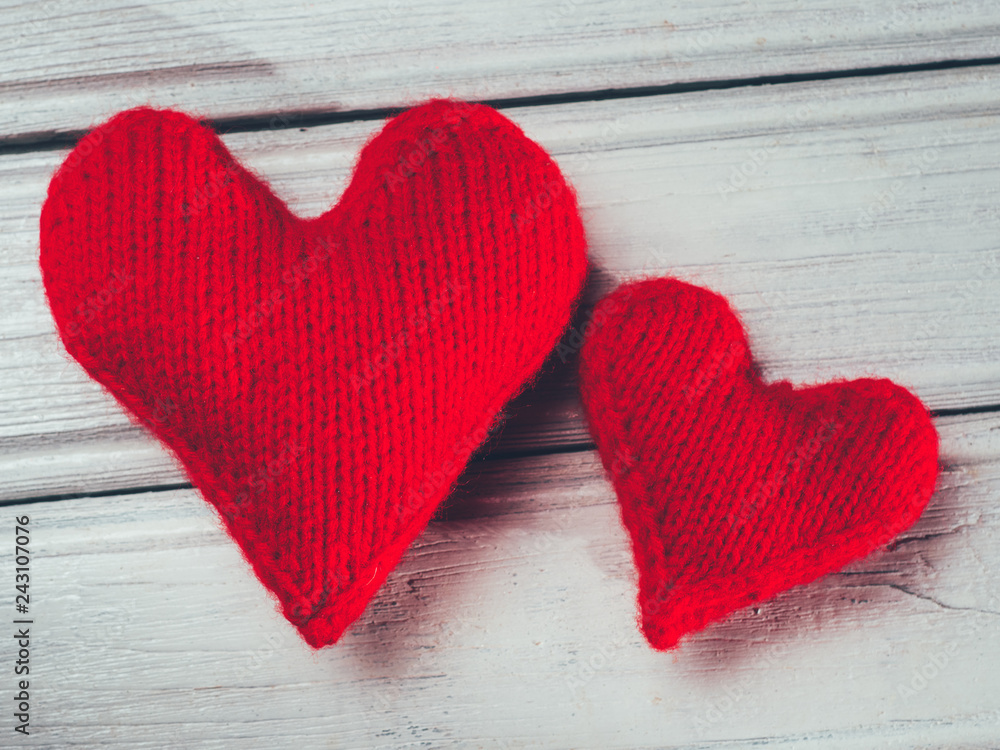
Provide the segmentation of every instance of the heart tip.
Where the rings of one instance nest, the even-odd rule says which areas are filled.
[[[640,619],[640,627],[646,640],[655,651],[671,651],[677,649],[684,638],[706,626],[709,618],[699,616],[697,612],[691,611],[680,612],[674,609],[667,613],[652,615],[647,614]]]
[[[679,647],[681,639],[688,633],[684,632],[679,632],[672,629],[668,630],[663,630],[651,628],[644,628],[643,632],[646,639],[649,644],[654,650],[663,652],[675,650]]]
[[[316,650],[333,645],[338,642],[347,628],[347,624],[335,625],[319,618],[313,618],[306,623],[296,627],[303,640],[312,648]]]

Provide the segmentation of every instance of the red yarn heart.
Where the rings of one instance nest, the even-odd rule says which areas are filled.
[[[553,161],[511,122],[485,106],[437,100],[399,115],[363,149],[351,183],[337,206],[316,219],[299,219],[260,181],[239,165],[209,128],[179,113],[141,109],[124,112],[82,139],[52,180],[41,218],[41,264],[46,290],[64,345],[86,370],[176,453],[194,483],[216,508],[261,580],[279,599],[285,615],[315,648],[335,641],[360,613],[448,492],[502,407],[538,369],[566,325],[586,271],[584,235],[574,197]]]
[[[639,574],[640,624],[650,644],[658,649],[673,648],[681,638],[738,609],[838,569],[883,545],[917,520],[933,492],[938,471],[938,439],[928,411],[911,393],[887,380],[866,379],[795,389],[787,382],[764,384],[753,364],[745,332],[724,297],[670,278],[624,285],[600,304],[600,321],[581,351],[580,372],[584,407],[603,462],[614,483]]]

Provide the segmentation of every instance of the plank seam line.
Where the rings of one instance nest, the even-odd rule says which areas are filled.
[[[559,446],[541,447],[532,449],[492,451],[471,461],[457,482],[456,489],[468,483],[469,473],[498,461],[555,455],[581,453],[596,450],[595,445],[588,440]],[[0,500],[0,507],[88,498],[94,498],[189,489],[194,488],[189,482],[122,488],[85,492],[65,493]],[[973,407],[937,409],[930,412],[934,419],[948,417],[1000,413],[1000,404]]]
[[[117,496],[194,489],[189,481],[169,484],[127,487],[87,492],[74,492],[0,500],[0,507],[78,499],[112,497]],[[467,465],[466,472],[474,471],[497,461],[586,452],[595,449],[594,443],[582,442],[569,444],[555,448],[540,447],[536,449],[512,450],[499,450],[474,459]],[[456,489],[468,483],[469,479],[468,474],[464,473],[457,482]]]
[[[970,407],[948,408],[937,409],[930,412],[933,418],[939,418],[957,416],[970,416],[980,414],[988,414],[1000,412],[1000,404],[988,405]]]
[[[903,65],[890,65],[807,73],[778,74],[744,78],[710,80],[527,96],[478,100],[499,110],[518,108],[627,99],[752,87],[895,75],[1000,65],[1000,56],[992,57],[947,60]],[[303,110],[217,118],[205,122],[222,135],[237,133],[285,130],[385,119],[407,109],[409,105],[402,106],[352,110]],[[0,136],[0,155],[41,152],[71,148],[88,130],[65,131],[36,131],[13,136]]]
[[[165,492],[179,490],[192,489],[193,485],[188,482],[112,489],[87,492],[76,492],[12,499],[0,501],[0,507],[4,507],[38,503],[42,503],[89,498],[101,498],[136,494]]]

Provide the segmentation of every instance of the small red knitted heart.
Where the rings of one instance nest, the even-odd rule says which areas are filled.
[[[675,280],[657,279],[624,285],[600,304],[594,331],[581,351],[580,372],[583,403],[601,458],[615,485],[624,524],[630,534],[639,577],[639,620],[649,643],[657,649],[673,648],[682,637],[740,608],[837,570],[881,546],[916,521],[933,493],[938,471],[938,437],[927,410],[911,393],[887,380],[864,379],[795,389],[787,382],[764,384],[754,366],[743,327],[722,296]]]
[[[297,218],[264,184],[239,165],[209,128],[179,113],[141,109],[124,112],[84,138],[54,176],[41,218],[41,263],[46,290],[64,345],[86,370],[177,454],[195,485],[216,508],[262,582],[278,596],[285,615],[315,648],[335,641],[360,613],[447,493],[503,406],[536,372],[566,325],[586,271],[585,240],[574,197],[553,161],[511,122],[485,106],[437,100],[395,117],[364,149],[340,204],[314,220]]]

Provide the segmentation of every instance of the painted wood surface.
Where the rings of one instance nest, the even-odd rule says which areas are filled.
[[[553,154],[577,188],[590,236],[594,270],[589,297],[591,301],[628,276],[670,272],[726,293],[746,320],[758,359],[771,377],[803,382],[876,374],[900,380],[938,410],[1000,404],[1000,329],[986,300],[1000,297],[1000,110],[995,99],[1000,74],[989,68],[685,94],[609,102],[510,109],[508,113]],[[7,478],[0,495],[5,500],[184,482],[173,462],[63,353],[45,302],[37,264],[37,222],[48,179],[65,152],[0,155],[0,230],[6,239],[0,251],[0,308],[5,334],[0,341],[0,472]],[[225,142],[302,215],[318,215],[338,198],[360,145],[381,125],[367,122],[299,130],[230,135]],[[570,335],[534,389],[519,399],[494,448],[506,454],[584,443],[588,440],[575,394],[573,353],[579,340]],[[584,309],[575,324],[579,331],[587,319]]]
[[[0,525],[0,579],[13,584],[15,519],[29,515],[33,550],[32,739],[11,741],[11,678],[0,678],[0,747],[245,748],[1000,748],[1000,334],[995,311],[1000,284],[1000,8],[989,0],[726,0],[681,4],[600,0],[523,0],[490,6],[452,0],[315,3],[170,0],[142,3],[50,1],[2,4],[0,83]],[[580,195],[594,266],[585,304],[539,380],[506,409],[507,419],[463,476],[459,486],[341,644],[315,653],[304,646],[165,449],[139,430],[63,351],[54,332],[37,269],[37,219],[48,181],[74,136],[120,109],[142,103],[182,108],[218,120],[226,144],[302,215],[320,214],[341,194],[360,145],[380,127],[379,114],[434,95],[506,101],[503,111],[555,156]],[[625,278],[669,272],[727,294],[743,317],[766,377],[804,382],[872,374],[896,378],[937,410],[945,473],[926,514],[892,546],[847,569],[713,625],[668,655],[649,650],[634,624],[635,573],[612,491],[591,448],[575,391],[575,356],[591,303]],[[978,59],[976,67],[875,74],[883,66],[923,66]],[[16,659],[14,639],[0,639],[1,672]],[[11,613],[13,591],[7,585],[0,609]]]
[[[171,491],[17,506],[30,515],[40,601],[33,612],[39,639],[33,653],[40,747],[94,746],[129,747],[518,747],[689,748],[757,746],[831,748],[993,747],[1000,734],[998,651],[1000,647],[1000,502],[1000,416],[984,415],[939,419],[947,471],[929,511],[894,546],[813,585],[801,587],[705,630],[671,654],[649,650],[633,623],[635,583],[628,545],[611,491],[591,451],[488,462],[467,476],[445,520],[433,521],[341,644],[314,654],[304,647],[220,528],[216,517],[193,491]],[[3,570],[11,569],[9,546],[0,547]],[[10,663],[11,639],[3,639],[0,656]]]
[[[695,3],[599,0],[512,0],[498,4],[448,0],[350,0],[333,3],[307,3],[290,0],[173,0],[154,2],[44,0],[40,2],[4,2],[0,34],[0,140],[27,142],[87,128],[118,110],[142,103],[169,104],[217,118],[253,117],[265,122],[312,114],[400,106],[440,94],[475,100],[510,98],[897,65],[1000,56],[1000,7],[992,0],[718,0]]]

